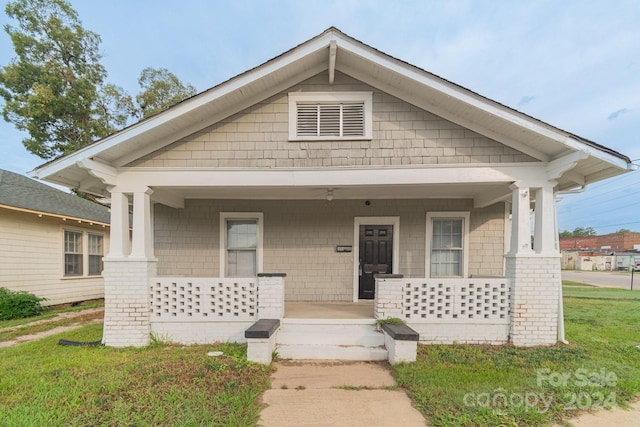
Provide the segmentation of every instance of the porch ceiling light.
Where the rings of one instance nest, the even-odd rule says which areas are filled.
[[[333,194],[333,189],[329,188],[327,191],[326,200],[328,201],[332,201],[334,197]]]

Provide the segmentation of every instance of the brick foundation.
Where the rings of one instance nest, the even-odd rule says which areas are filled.
[[[554,345],[557,341],[559,290],[561,279],[560,260],[559,256],[544,256],[534,254],[530,255],[520,255],[513,257],[507,256],[506,261],[507,276],[512,282],[512,305],[510,336],[512,344],[520,346]]]
[[[123,259],[113,260],[105,259],[103,275],[105,280],[105,315],[103,337],[103,344],[113,347],[142,346],[148,345],[150,341],[150,311],[148,283],[150,277],[156,277],[156,261]]]

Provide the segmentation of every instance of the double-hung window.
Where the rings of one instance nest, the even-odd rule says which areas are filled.
[[[221,219],[220,264],[224,277],[254,277],[262,270],[262,213],[221,213]]]
[[[103,269],[104,243],[104,236],[101,234],[86,232],[79,230],[64,230],[64,255],[63,268],[65,277],[97,276],[101,275]]]
[[[83,233],[69,230],[64,230],[64,276],[83,276]]]
[[[427,234],[426,238],[427,246],[426,252],[427,256],[426,264],[428,271],[427,277],[467,277],[468,263],[469,212],[429,212],[427,216]]]
[[[293,92],[289,95],[289,140],[327,140],[344,139],[348,140],[371,139],[372,135],[372,92]]]
[[[103,240],[103,235],[88,233],[88,261],[89,265],[88,272],[89,275],[100,275],[103,269],[103,262],[102,260],[104,255]]]

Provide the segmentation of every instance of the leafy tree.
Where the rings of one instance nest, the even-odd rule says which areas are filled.
[[[615,232],[618,233],[630,233],[631,231],[631,230],[623,228]]]
[[[17,57],[0,71],[0,95],[6,100],[2,112],[4,119],[14,124],[18,129],[27,131],[31,135],[22,142],[29,151],[43,158],[49,158],[75,150],[112,131],[108,123],[97,119],[96,102],[99,96],[97,88],[101,85],[107,72],[99,62],[100,57],[99,50],[100,36],[83,28],[75,11],[64,0],[17,0],[6,5],[5,10],[8,16],[17,21],[17,28],[7,24],[4,28],[11,38]]]
[[[3,118],[30,135],[22,141],[27,150],[45,159],[70,153],[129,124],[132,119],[145,117],[158,112],[197,92],[193,86],[184,84],[173,74],[164,69],[145,68],[140,77],[141,94],[133,98],[118,86],[106,83],[106,70],[100,63],[101,56],[99,50],[100,36],[83,28],[76,12],[66,0],[16,0],[6,5],[5,10],[8,16],[16,21],[17,26],[5,25],[4,29],[10,35],[17,57],[0,69],[0,95],[5,101],[2,111]]]
[[[196,88],[189,84],[185,85],[172,73],[165,69],[145,68],[141,73],[138,82],[143,91],[135,97],[139,107],[139,112],[143,118],[153,115],[197,93]]]
[[[559,233],[559,238],[584,237],[593,236],[597,235],[595,229],[591,227],[577,227],[572,231],[565,230]]]

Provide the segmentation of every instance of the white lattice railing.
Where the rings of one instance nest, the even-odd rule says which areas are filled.
[[[509,322],[511,292],[508,280],[504,278],[474,278],[470,279],[402,279],[403,307],[404,318],[412,322],[426,322],[442,320],[493,321]]]
[[[503,278],[470,278],[466,279],[428,278],[404,278],[399,274],[376,278],[376,297],[374,310],[376,318],[381,319],[392,317],[400,317],[411,323],[508,323],[510,319],[511,305],[511,291],[509,279]]]
[[[256,278],[183,278],[170,277],[166,278],[153,278],[150,282],[150,299],[152,320],[176,320],[180,319],[193,320],[227,321],[232,320],[251,320],[256,319],[258,306],[258,283]]]

